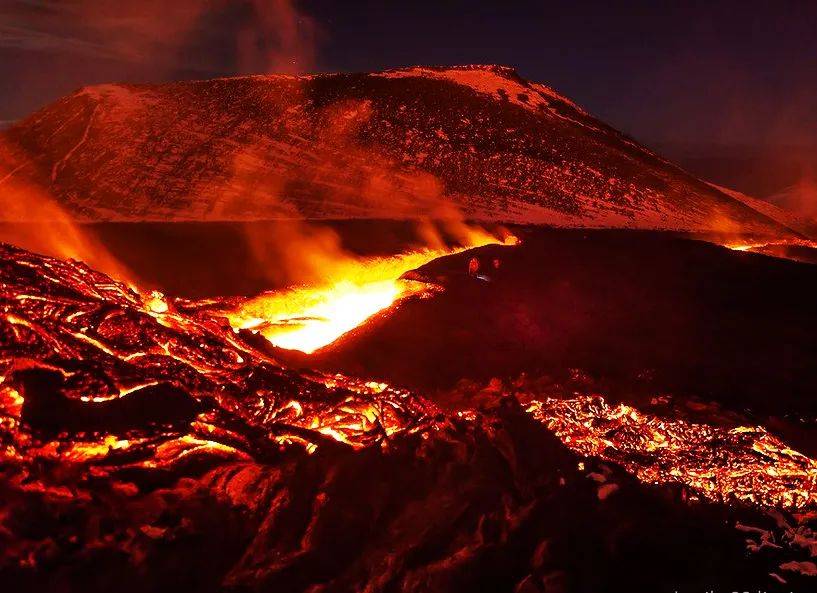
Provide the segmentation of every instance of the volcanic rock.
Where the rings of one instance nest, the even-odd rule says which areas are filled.
[[[513,69],[499,66],[464,66],[447,68],[420,67],[365,74],[268,75],[151,85],[110,84],[84,88],[46,107],[4,131],[0,137],[0,177],[9,203],[19,195],[46,194],[75,219],[87,221],[255,220],[285,218],[403,218],[464,216],[472,219],[571,226],[786,232],[787,218],[772,206],[759,210],[749,203],[699,180],[599,120],[551,88],[522,79]],[[10,203],[2,211],[7,220],[39,216],[37,210]]]

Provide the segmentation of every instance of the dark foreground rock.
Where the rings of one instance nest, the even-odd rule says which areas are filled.
[[[99,592],[228,591],[336,592],[355,591],[648,591],[704,590],[715,583],[731,590],[805,590],[810,586],[809,509],[790,510],[704,503],[677,486],[648,487],[619,468],[572,452],[514,398],[497,392],[470,409],[450,413],[415,393],[342,376],[288,370],[212,319],[191,317],[177,311],[172,301],[161,305],[79,264],[47,259],[5,245],[0,250],[0,359],[4,379],[0,390],[0,580],[9,591]]]

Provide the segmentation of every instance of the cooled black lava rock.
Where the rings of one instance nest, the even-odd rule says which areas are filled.
[[[22,418],[33,430],[53,435],[64,432],[91,432],[96,431],[119,432],[156,425],[187,425],[203,408],[202,404],[184,390],[169,383],[159,383],[142,387],[120,397],[116,394],[107,400],[86,402],[68,397],[64,394],[65,377],[62,371],[45,368],[29,368],[13,372],[7,379],[11,385],[15,385],[23,399]]]

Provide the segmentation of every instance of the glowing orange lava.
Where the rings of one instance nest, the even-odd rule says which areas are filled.
[[[454,249],[424,249],[387,257],[357,259],[351,258],[340,260],[329,270],[323,283],[297,286],[281,291],[266,293],[246,301],[225,314],[233,328],[255,330],[276,346],[311,353],[328,344],[403,298],[428,292],[429,287],[424,284],[399,278],[404,274],[437,258],[469,248],[502,242],[488,233],[474,233],[468,246]],[[516,238],[511,238],[508,243],[513,244]]]
[[[654,484],[683,484],[697,497],[727,503],[738,502],[760,506],[793,509],[813,508],[817,502],[817,462],[791,448],[760,426],[741,426],[727,427],[663,418],[642,412],[626,404],[610,405],[599,395],[576,395],[569,399],[548,398],[529,402],[528,412],[541,421],[568,447],[582,455],[601,458],[618,464],[643,482]]]
[[[805,239],[786,238],[788,239],[768,240],[737,240],[723,243],[723,246],[735,251],[757,251],[772,247],[804,247],[813,249],[817,248],[817,242]]]

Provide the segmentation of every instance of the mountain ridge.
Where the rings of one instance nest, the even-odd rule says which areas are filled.
[[[548,86],[523,79],[513,68],[493,64],[451,67],[416,66],[373,73],[331,73],[307,75],[256,75],[155,85],[109,84],[85,87],[36,112],[0,134],[0,191],[13,196],[32,188],[52,198],[74,218],[85,221],[218,220],[457,217],[513,223],[706,231],[729,229],[779,234],[785,225],[688,174],[600,120]]]

